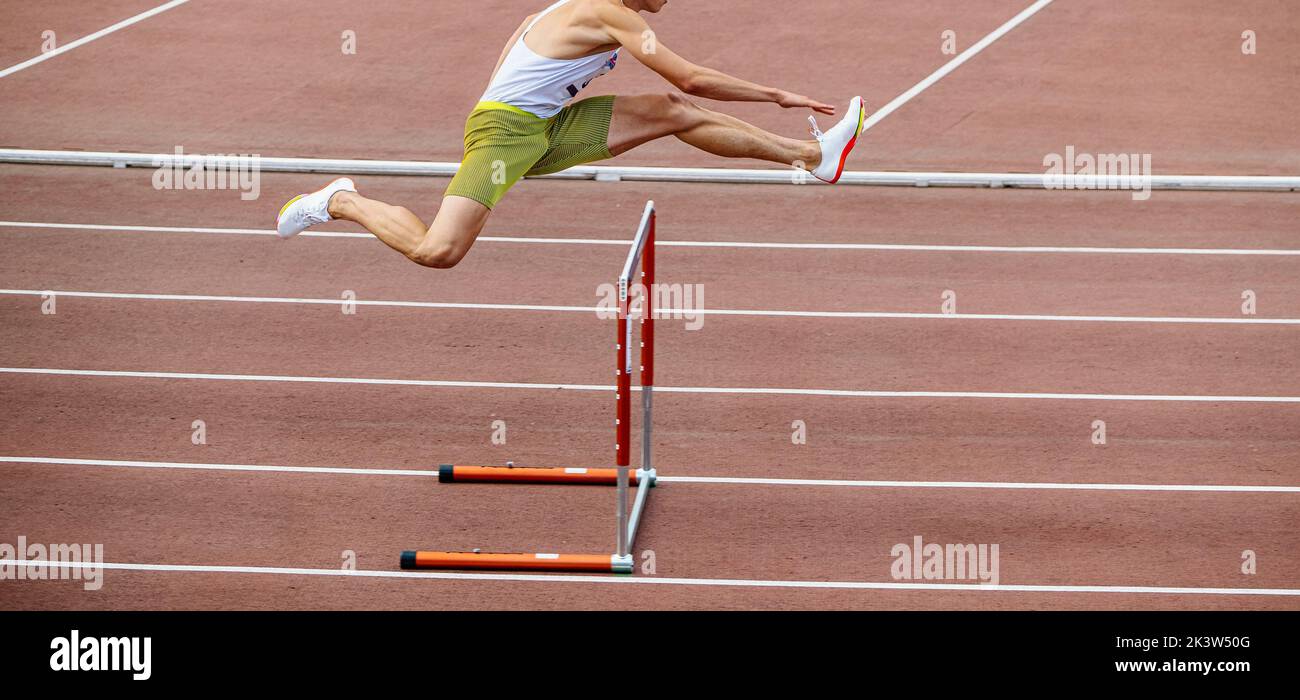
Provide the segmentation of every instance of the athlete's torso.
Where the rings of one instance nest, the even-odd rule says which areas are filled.
[[[553,59],[538,54],[525,43],[528,33],[544,17],[570,0],[559,0],[537,16],[511,48],[480,101],[503,103],[544,118],[549,118],[560,112],[578,93],[597,77],[607,74],[615,67],[619,53],[618,49],[573,59]]]

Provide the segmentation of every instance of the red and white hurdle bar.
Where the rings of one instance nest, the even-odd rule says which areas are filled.
[[[614,485],[617,490],[617,540],[614,554],[574,554],[404,551],[401,557],[401,569],[452,569],[633,573],[632,551],[651,489],[658,478],[652,462],[652,425],[654,373],[654,305],[656,210],[653,200],[647,204],[631,248],[619,278],[616,353],[616,421],[615,468],[590,468],[441,465],[439,472],[440,483],[517,483],[583,485]],[[640,296],[640,372],[642,401],[641,452],[640,469],[631,470],[632,341],[631,304],[633,296]],[[629,515],[628,485],[639,487]]]

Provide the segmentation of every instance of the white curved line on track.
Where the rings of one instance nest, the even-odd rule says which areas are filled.
[[[928,252],[1028,253],[1033,254],[1113,254],[1245,256],[1300,256],[1300,249],[1153,248],[1146,247],[1022,246],[948,245],[847,243],[748,242],[740,241],[686,241],[656,240],[657,247],[740,249],[818,250]],[[6,221],[0,221],[0,228],[70,230],[182,234],[239,235],[279,237],[273,229],[260,229],[144,226]],[[625,248],[631,244],[631,240],[577,238],[498,236],[481,236],[477,242],[523,244],[613,246]],[[370,233],[321,231],[308,231],[298,237],[373,240]]]
[[[937,313],[716,309],[693,310],[670,308],[659,310],[661,315],[679,318],[684,315],[801,318],[933,320],[953,321],[964,320],[1043,322],[1090,322],[1143,324],[1296,325],[1300,325],[1300,319],[1283,318],[1235,317],[1122,316],[1017,314],[947,314]],[[370,300],[352,300],[317,298],[99,292],[89,291],[15,289],[0,289],[0,295],[19,296],[43,296],[48,295],[76,298],[157,301],[344,306],[462,310],[491,310],[537,312],[562,312],[596,314],[602,310],[597,307],[546,305]]]
[[[1300,486],[1142,484],[1025,482],[916,481],[815,479],[741,477],[673,476],[664,475],[657,478],[664,483],[767,486],[870,488],[982,489],[991,490],[1051,490],[1238,493],[1300,493]],[[0,463],[94,467],[273,473],[300,473],[305,474],[437,478],[438,470],[290,466],[220,463],[201,463],[131,460],[83,459],[44,457],[0,456]]]
[[[1075,401],[1125,401],[1215,403],[1300,403],[1300,396],[1176,395],[1134,394],[998,392],[842,390],[828,389],[725,387],[699,387],[655,386],[655,394],[677,393],[686,394],[808,396],[850,398],[1010,399],[1064,400]],[[363,378],[304,376],[96,370],[48,368],[0,367],[0,373],[86,377],[299,383],[461,388],[536,390],[562,390],[592,392],[613,392],[615,387],[607,385],[475,381]],[[640,387],[633,387],[633,391],[640,391]]]
[[[926,591],[932,592],[1149,594],[1176,595],[1300,596],[1300,589],[1136,586],[1106,585],[1073,585],[942,583],[694,578],[508,573],[472,573],[396,570],[355,570],[253,566],[131,563],[117,562],[93,563],[3,559],[0,565],[62,569],[89,569],[165,573],[227,574],[253,574],[287,576],[318,576],[352,578],[418,579],[430,580],[588,584],[759,588]]]
[[[33,66],[132,25],[171,9],[187,3],[190,0],[171,0],[171,1],[147,11],[141,13],[93,33],[58,47],[52,50],[0,71],[0,79]]]
[[[1038,0],[958,55],[927,77],[874,113],[864,121],[863,131],[868,130],[925,90],[933,85],[1028,19],[1050,4],[1054,0]]]

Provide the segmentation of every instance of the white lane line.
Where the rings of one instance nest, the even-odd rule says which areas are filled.
[[[871,128],[909,101],[952,72],[993,43],[1050,4],[1053,0],[1038,0],[1030,6],[954,58],[946,64],[870,116],[864,123],[864,131]]]
[[[701,477],[660,475],[659,481],[665,483],[811,487],[1028,490],[1133,491],[1236,493],[1300,493],[1300,486],[1147,484],[1024,482],[914,481],[769,478],[755,477]],[[276,473],[297,473],[331,475],[387,476],[437,478],[438,470],[324,467],[152,461],[0,456],[0,463],[127,468]]]
[[[40,559],[22,560],[8,558],[0,560],[0,565],[60,569],[111,570],[162,573],[229,574],[255,574],[285,576],[311,576],[462,581],[521,582],[556,584],[605,584],[714,587],[865,590],[897,590],[938,592],[1150,594],[1173,595],[1300,596],[1300,589],[1096,585],[984,584],[799,580],[781,580],[545,574],[477,573],[396,570],[357,570],[253,566],[131,563],[121,562],[65,562]]]
[[[47,294],[77,298],[166,301],[316,305],[337,306],[348,304],[356,306],[464,310],[503,310],[507,311],[597,313],[601,309],[593,307],[554,305],[501,304],[477,303],[367,300],[351,300],[320,298],[266,297],[219,295],[154,294],[45,290],[0,289],[0,295],[23,296],[42,296]],[[663,313],[672,313],[671,309]]]
[[[990,253],[1187,255],[1242,256],[1300,256],[1300,249],[1151,248],[1147,247],[1014,246],[840,243],[752,242],[736,241],[659,241],[655,245],[662,247],[738,249],[895,251],[906,252],[967,252]],[[247,235],[279,237],[273,229],[174,227],[0,221],[0,228],[17,228],[186,234]],[[630,240],[574,238],[501,236],[478,237],[479,242],[522,244],[613,246],[625,248],[631,244]],[[374,237],[367,233],[307,231],[301,237],[359,239],[369,240]]]
[[[964,320],[1044,322],[1076,322],[1176,324],[1276,325],[1300,325],[1300,319],[1247,317],[1170,317],[1015,314],[953,314],[931,313],[720,309],[693,309],[668,308],[659,310],[661,315],[679,319],[688,315],[717,316],[796,318],[935,320],[949,321]],[[59,290],[0,289],[0,295],[42,297],[46,295],[80,298],[126,300],[343,306],[348,304],[356,306],[453,310],[491,310],[537,312],[560,312],[596,314],[602,311],[599,307],[548,305],[372,300],[353,300],[318,298],[99,292]]]
[[[293,473],[341,475],[421,477],[438,477],[438,470],[382,469],[265,465],[122,460],[82,459],[8,456],[0,456],[0,463],[21,464],[47,464],[71,466],[118,467],[135,468],[279,473]]]
[[[134,225],[84,224],[67,223],[0,221],[0,227],[63,230],[77,230],[123,232],[169,233],[174,234],[206,234],[229,235],[278,236],[275,230],[266,229],[150,226]],[[297,237],[340,238],[374,239],[370,233],[306,231]],[[630,241],[601,241],[610,244],[630,245]],[[477,240],[486,240],[482,237]]]
[[[86,36],[58,47],[52,50],[0,71],[0,79],[50,59],[161,13],[189,2],[189,0],[172,0],[165,4],[136,15]]]
[[[517,389],[524,390],[560,390],[598,392],[614,391],[614,387],[605,385],[561,384],[507,382],[394,379],[224,374],[202,373],[82,370],[72,369],[0,367],[0,374],[28,374],[85,377],[231,381],[369,385],[426,387],[431,388]],[[639,387],[634,387],[634,391],[639,391]]]
[[[745,485],[846,487],[851,488],[901,488],[948,489],[1039,490],[1123,491],[1151,492],[1272,493],[1300,493],[1300,486],[1216,485],[1094,483],[1019,482],[919,481],[873,480],[799,479],[781,478],[658,476],[658,481],[670,483]]]
[[[1129,254],[1152,255],[1240,255],[1293,256],[1300,255],[1300,250],[1270,249],[1163,248],[1111,247],[950,245],[904,244],[806,243],[726,242],[657,242],[655,245],[673,247],[814,250],[854,250],[877,251],[1010,253],[1063,254]],[[523,242],[531,239],[519,239],[511,242]]]
[[[808,396],[850,398],[1007,399],[1155,402],[1230,403],[1300,403],[1300,396],[1180,395],[1075,393],[849,390],[792,388],[704,387],[657,386],[653,387],[656,394],[670,393],[726,395]],[[592,392],[613,392],[615,387],[607,385],[447,380],[429,380],[273,375],[254,375],[174,372],[88,370],[55,368],[0,367],[0,373],[11,374],[115,378],[135,378],[173,380],[197,380],[427,387],[538,390],[562,390]],[[640,387],[633,387],[633,391],[640,391]]]

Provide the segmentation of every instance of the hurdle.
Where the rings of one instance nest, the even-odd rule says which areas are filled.
[[[508,553],[494,552],[403,551],[400,560],[401,569],[510,570],[588,572],[631,574],[634,568],[633,549],[651,490],[658,482],[652,454],[652,427],[654,372],[654,304],[656,225],[655,202],[648,201],[617,283],[615,442],[615,467],[609,468],[531,467],[444,464],[439,467],[439,484],[474,483],[613,486],[617,492],[616,540],[613,554]],[[632,297],[640,297],[640,387],[642,415],[639,467],[631,469],[633,306]],[[629,486],[637,486],[636,496],[629,515]]]

